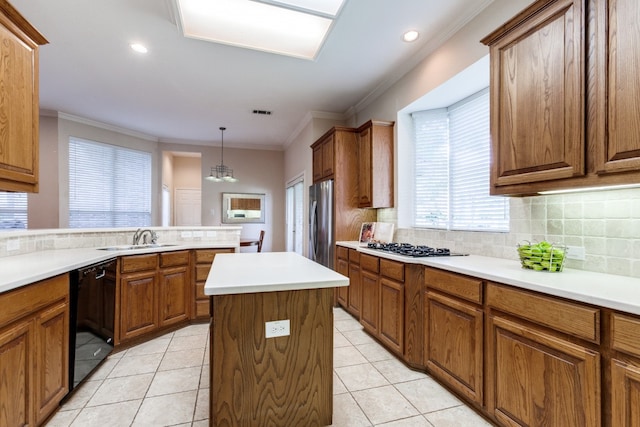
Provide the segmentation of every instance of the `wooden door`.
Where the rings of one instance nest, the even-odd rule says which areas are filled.
[[[120,340],[124,341],[155,330],[157,326],[157,307],[155,291],[157,279],[156,269],[149,271],[124,275],[121,278],[121,283]]]
[[[314,147],[312,155],[313,157],[313,183],[317,182],[321,180],[323,176],[322,150],[322,146],[321,144]]]
[[[334,136],[332,135],[323,142],[322,147],[322,177],[325,178],[332,176],[334,172]]]
[[[640,170],[640,79],[638,72],[640,65],[640,26],[639,22],[640,12],[640,3],[636,0],[610,0],[596,3],[597,24],[598,28],[596,48],[596,77],[592,80],[599,90],[590,101],[593,110],[598,111],[599,123],[588,122],[588,126],[598,127],[594,136],[598,159],[596,167],[599,174]]]
[[[404,284],[384,278],[380,278],[380,322],[379,337],[382,342],[386,344],[398,354],[403,354],[404,328]]]
[[[34,345],[34,321],[23,321],[12,324],[0,331],[0,384],[0,426],[33,426],[35,413],[32,396],[34,387],[33,356],[35,352]]]
[[[460,301],[428,290],[426,294],[424,311],[425,339],[425,364],[435,375],[451,387],[479,404],[483,404],[483,314],[482,309],[472,304]]]
[[[10,6],[5,3],[0,20],[0,53],[3,65],[0,69],[0,81],[2,88],[2,102],[0,106],[0,116],[2,120],[0,127],[0,191],[4,190],[34,192],[38,191],[39,142],[38,71],[38,44],[44,44],[48,42]],[[9,19],[9,13],[14,17]]]
[[[482,41],[490,45],[491,61],[491,111],[492,161],[491,176],[492,192],[498,194],[508,192],[495,187],[544,181],[585,175],[584,127],[585,79],[585,44],[583,35],[585,26],[583,0],[559,0],[546,5],[540,10],[536,10],[540,2],[518,16],[519,22],[506,24]]]
[[[598,353],[576,344],[568,342],[531,327],[501,317],[491,316],[489,321],[488,358],[488,373],[490,382],[487,388],[487,409],[501,424],[509,426],[531,426],[596,427],[601,425],[600,370],[600,357]]]
[[[57,409],[59,403],[68,392],[69,388],[68,366],[69,360],[69,305],[65,302],[50,307],[36,318],[35,331],[36,341],[35,400],[37,425]]]
[[[159,304],[160,326],[166,326],[188,320],[189,316],[188,308],[189,306],[189,275],[187,266],[183,266],[164,269],[160,272],[158,292]]]
[[[640,365],[616,359],[611,360],[611,384],[612,418],[611,425],[618,427],[631,427],[640,425]]]
[[[349,293],[351,284],[351,280],[349,286],[339,287],[337,289],[337,300],[338,304],[344,308],[348,308],[349,302]],[[349,264],[348,259],[338,257],[336,261],[336,266],[335,270],[339,273],[345,276],[349,277]]]
[[[372,175],[375,171],[372,171],[372,131],[371,127],[367,127],[360,132],[358,138],[358,166],[359,177],[358,181],[359,207],[364,208],[372,206]]]
[[[379,309],[380,305],[379,298],[380,293],[379,284],[379,279],[378,274],[362,269],[360,274],[361,280],[361,287],[362,293],[361,298],[362,302],[360,320],[365,330],[377,336],[379,332]]]
[[[361,270],[359,264],[350,261],[349,266],[349,277],[350,281],[349,292],[348,311],[355,317],[359,319],[361,315],[362,299],[362,287]]]

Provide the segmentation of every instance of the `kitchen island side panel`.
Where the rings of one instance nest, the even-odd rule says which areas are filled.
[[[333,396],[333,288],[241,294],[212,296],[213,314],[211,322],[210,383],[210,426],[324,426],[332,424]],[[266,339],[265,334],[265,322],[290,319],[290,335]]]

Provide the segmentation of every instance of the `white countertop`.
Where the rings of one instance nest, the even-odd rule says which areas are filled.
[[[415,258],[391,254],[358,246],[358,242],[337,242],[338,245],[358,250],[359,252],[407,263],[413,263],[428,266],[534,291],[630,313],[640,315],[640,279],[624,276],[615,275],[565,268],[561,273],[549,272],[539,272],[521,268],[520,261],[474,255],[464,256]]]
[[[80,268],[106,260],[113,259],[119,256],[132,255],[169,251],[176,251],[190,249],[203,249],[236,247],[227,243],[223,244],[213,243],[190,242],[176,244],[172,246],[166,246],[151,248],[127,250],[102,250],[95,248],[57,249],[4,257],[0,257],[0,292],[4,292]]]
[[[348,278],[336,272],[298,254],[290,252],[272,252],[268,253],[246,253],[218,254],[214,259],[211,270],[205,284],[204,293],[208,295],[219,295],[298,290],[348,286],[349,282]]]

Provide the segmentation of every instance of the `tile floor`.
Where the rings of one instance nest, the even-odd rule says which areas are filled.
[[[167,426],[208,427],[209,350],[208,339],[208,325],[192,325],[113,355],[85,382],[45,426],[50,427],[68,427]],[[360,324],[342,309],[335,309],[334,366],[334,403],[333,426],[344,427],[377,426],[411,427],[490,426],[487,422],[425,374],[409,369],[362,330]]]

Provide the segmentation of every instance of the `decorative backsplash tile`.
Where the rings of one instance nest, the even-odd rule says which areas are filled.
[[[627,189],[595,192],[575,193],[510,199],[510,233],[468,232],[397,228],[394,240],[417,244],[446,247],[459,252],[513,259],[517,259],[516,244],[523,240],[546,240],[585,248],[586,261],[567,259],[565,267],[640,278],[640,189]],[[395,209],[378,210],[378,221],[397,223],[397,213]]]
[[[0,232],[0,257],[17,255],[32,252],[57,249],[84,248],[96,248],[106,246],[131,244],[133,235],[136,229],[118,229],[82,230],[66,229],[52,230],[26,230],[6,231]],[[212,242],[234,246],[239,242],[241,227],[149,227],[158,234],[158,243],[203,242]]]

